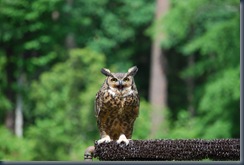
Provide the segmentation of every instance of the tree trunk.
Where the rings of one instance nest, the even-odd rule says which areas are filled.
[[[23,109],[22,111],[23,105],[23,101],[22,94],[20,90],[22,89],[23,85],[23,76],[25,75],[21,74],[20,74],[18,78],[17,83],[19,91],[17,93],[16,103],[15,116],[15,135],[18,137],[22,137],[23,135]]]
[[[7,98],[11,103],[13,106],[14,98],[14,93],[12,87],[12,85],[15,80],[13,75],[15,66],[12,60],[11,59],[12,54],[13,54],[11,49],[6,49],[7,58],[6,67],[7,77],[7,81],[6,94]],[[14,114],[15,116],[14,111],[12,108],[8,110],[7,111],[5,118],[5,125],[13,134],[14,132]]]
[[[5,125],[10,131],[14,133],[14,111],[10,110],[6,113],[5,120]]]
[[[156,37],[153,42],[152,48],[151,59],[151,69],[150,80],[149,99],[152,106],[151,123],[152,123],[151,128],[151,135],[150,135],[152,138],[156,136],[158,132],[160,132],[164,131],[161,126],[165,125],[164,124],[165,119],[164,117],[165,111],[167,107],[167,79],[165,69],[166,60],[165,55],[160,46],[160,44],[162,40],[162,33],[159,33]],[[169,6],[169,4],[168,0],[157,0],[156,12],[156,16],[155,20],[158,21],[163,15],[167,10]]]
[[[71,30],[67,35],[65,39],[65,44],[68,49],[71,49],[76,47],[75,36],[73,32]],[[71,9],[74,3],[74,1],[72,0],[66,0],[67,5],[71,7]],[[66,13],[66,16],[69,17],[70,17],[70,13]]]
[[[187,77],[186,81],[187,89],[187,93],[188,107],[188,111],[191,117],[194,117],[195,113],[194,102],[193,98],[194,100],[194,85],[195,87],[194,78],[192,77]],[[188,68],[193,66],[194,64],[194,55],[190,55],[187,60],[188,60]]]

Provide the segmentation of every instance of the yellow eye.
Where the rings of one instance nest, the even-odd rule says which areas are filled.
[[[117,79],[116,78],[112,78],[111,81],[113,82],[117,82]]]
[[[129,78],[124,78],[124,81],[129,81]]]

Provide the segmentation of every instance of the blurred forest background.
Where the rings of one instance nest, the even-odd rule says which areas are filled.
[[[105,67],[115,72],[126,72],[129,67],[137,65],[139,69],[135,79],[141,100],[139,116],[135,123],[134,131],[132,139],[169,139],[200,138],[208,139],[221,138],[240,138],[240,2],[236,0],[79,0],[0,0],[0,146],[0,160],[71,160],[76,161],[83,160],[84,150],[99,139],[99,135],[94,114],[94,99],[105,78],[100,72],[101,68]]]

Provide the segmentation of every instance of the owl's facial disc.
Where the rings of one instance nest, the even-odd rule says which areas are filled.
[[[114,96],[124,97],[130,95],[131,93],[132,77],[127,75],[127,74],[122,73],[118,73],[114,74],[112,72],[112,76],[108,77],[107,82],[109,85],[109,92]]]

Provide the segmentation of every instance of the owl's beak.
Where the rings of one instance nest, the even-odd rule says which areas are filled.
[[[121,90],[123,89],[123,85],[121,79],[119,82],[118,89]]]

